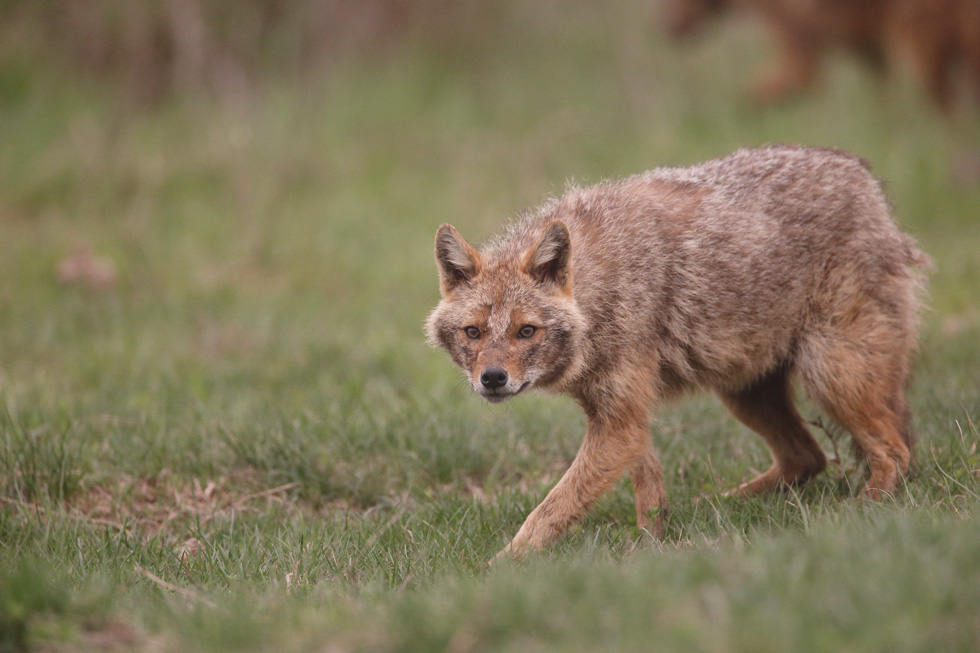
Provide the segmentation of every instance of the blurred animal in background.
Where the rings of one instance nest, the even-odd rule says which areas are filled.
[[[980,0],[666,0],[663,18],[668,32],[678,40],[693,35],[714,17],[732,10],[752,15],[763,22],[780,49],[779,59],[771,69],[762,73],[752,86],[752,98],[760,104],[767,104],[793,97],[812,87],[819,79],[824,58],[831,51],[840,50],[856,55],[882,77],[896,64],[912,70],[938,108],[947,114],[952,112],[961,86],[971,87],[975,102],[980,106]]]
[[[919,76],[934,102],[946,113],[950,113],[957,98],[957,88],[962,85],[970,88],[975,104],[980,105],[980,0],[893,0],[887,4],[893,13],[890,19],[890,34],[892,47],[899,59],[907,62]]]

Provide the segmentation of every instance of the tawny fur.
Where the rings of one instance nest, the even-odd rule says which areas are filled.
[[[664,20],[670,33],[677,37],[685,36],[697,30],[713,16],[732,9],[753,15],[762,21],[779,49],[778,61],[759,77],[753,87],[753,98],[760,103],[779,101],[803,92],[818,82],[824,60],[829,52],[839,50],[854,54],[869,64],[875,72],[884,75],[896,62],[910,70],[925,88],[931,100],[946,113],[952,112],[958,86],[965,86],[973,92],[975,102],[980,105],[980,0],[665,0]]]
[[[637,524],[659,535],[667,504],[661,468],[649,434],[649,409],[691,388],[714,391],[737,418],[764,438],[772,451],[772,468],[732,490],[735,494],[764,491],[802,482],[824,471],[827,459],[792,405],[791,378],[852,435],[857,449],[867,458],[870,474],[862,494],[875,500],[895,491],[911,459],[910,415],[904,394],[916,341],[923,273],[929,259],[897,228],[879,184],[862,160],[835,150],[772,146],[745,150],[686,169],[657,169],[620,181],[571,190],[522,218],[480,252],[469,245],[447,224],[439,229],[435,245],[443,298],[426,322],[429,339],[445,349],[467,374],[474,389],[490,401],[501,401],[531,387],[572,395],[589,419],[582,447],[568,471],[526,521],[505,551],[517,556],[542,547],[579,519],[620,476],[629,473],[635,490]],[[487,369],[506,371],[506,384],[498,388],[482,382]]]

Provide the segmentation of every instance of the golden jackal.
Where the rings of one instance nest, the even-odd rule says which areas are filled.
[[[533,387],[571,395],[585,411],[589,422],[580,450],[567,472],[529,517],[504,552],[518,557],[551,541],[588,510],[627,471],[633,483],[638,525],[660,535],[666,502],[661,466],[649,435],[649,410],[686,388],[712,389],[737,418],[764,438],[772,451],[772,467],[732,491],[739,495],[800,483],[824,471],[827,459],[792,405],[791,377],[834,419],[850,431],[871,472],[862,494],[875,500],[894,492],[911,459],[910,415],[904,394],[915,344],[925,255],[896,227],[878,182],[860,159],[834,150],[771,146],[747,150],[685,169],[657,169],[617,182],[573,189],[520,220],[480,252],[469,245],[450,224],[439,227],[435,243],[442,299],[427,321],[429,340],[446,349],[480,396],[496,404]]]

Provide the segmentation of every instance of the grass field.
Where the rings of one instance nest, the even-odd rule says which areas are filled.
[[[620,651],[977,650],[980,632],[980,185],[953,182],[956,157],[980,147],[977,115],[944,123],[900,77],[879,88],[856,64],[836,59],[820,94],[764,112],[742,102],[742,83],[766,54],[755,32],[736,24],[691,50],[674,50],[622,12],[608,11],[597,21],[581,10],[557,28],[539,17],[491,52],[460,58],[413,46],[387,59],[340,63],[316,84],[269,80],[244,104],[183,95],[145,112],[126,111],[99,83],[44,70],[0,80],[0,650]],[[828,426],[813,430],[838,463],[798,492],[752,499],[722,499],[717,495],[769,463],[764,445],[709,397],[692,397],[662,411],[650,430],[663,459],[671,507],[665,542],[652,544],[634,527],[629,483],[622,482],[570,536],[525,564],[485,567],[572,460],[585,421],[570,400],[538,395],[491,407],[468,391],[447,357],[424,344],[421,324],[439,296],[431,237],[445,220],[477,242],[572,178],[585,183],[661,165],[683,165],[765,141],[847,148],[870,160],[887,185],[899,221],[937,261],[912,393],[918,439],[913,475],[895,500],[878,506],[850,501],[863,481],[845,435]],[[117,281],[103,290],[58,282],[58,263],[80,246],[113,263]]]

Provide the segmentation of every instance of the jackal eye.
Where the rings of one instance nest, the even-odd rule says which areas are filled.
[[[473,326],[464,327],[464,331],[468,338],[473,339],[477,339],[481,336],[480,331],[477,327]]]
[[[523,325],[518,332],[518,337],[524,339],[532,337],[536,332],[537,328],[532,325]]]

